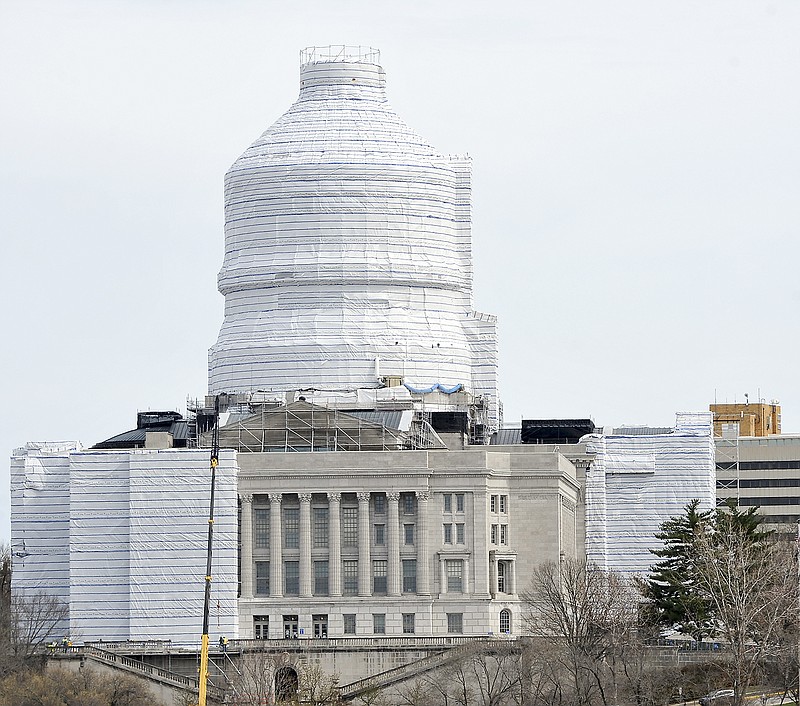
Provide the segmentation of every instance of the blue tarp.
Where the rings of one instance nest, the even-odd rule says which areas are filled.
[[[436,383],[428,388],[415,388],[405,382],[404,385],[410,392],[420,394],[433,392],[439,390],[447,394],[452,394],[463,389],[463,384],[458,384],[452,387],[446,387],[440,383]]]

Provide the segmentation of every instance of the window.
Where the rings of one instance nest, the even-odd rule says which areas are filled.
[[[464,523],[456,523],[456,544],[465,544],[465,527]]]
[[[446,560],[447,590],[449,592],[462,592],[463,588],[462,580],[463,572],[463,560]]]
[[[465,497],[463,493],[459,494],[456,494],[455,499],[456,497],[456,511],[462,514],[465,510]]]
[[[490,499],[490,512],[492,513],[496,513],[497,511],[497,500],[498,496],[496,495],[492,495]]]
[[[499,618],[499,632],[502,634],[509,634],[511,631],[511,613],[509,609],[504,609],[500,611]]]
[[[269,548],[269,508],[256,508],[253,510],[254,528],[254,548],[258,549]]]
[[[255,639],[261,639],[266,640],[268,637],[269,617],[262,615],[256,615],[253,617],[254,625],[254,635]]]
[[[373,633],[378,634],[385,634],[385,614],[373,614]]]
[[[444,508],[444,512],[452,512],[452,494],[443,494]]]
[[[415,496],[410,493],[406,493],[402,495],[403,503],[403,510],[404,514],[413,514],[415,511]]]
[[[284,508],[283,513],[284,525],[283,529],[284,547],[290,549],[299,547],[299,508]]]
[[[404,524],[404,545],[414,545],[414,534],[415,524]]]
[[[374,527],[374,531],[375,545],[381,546],[385,544],[385,524],[375,524]]]
[[[385,560],[373,560],[373,593],[380,594],[385,594],[387,590],[387,570],[388,562]]]
[[[328,637],[328,614],[316,614],[312,616],[313,634],[314,638],[323,639]]]
[[[385,494],[379,493],[373,496],[374,508],[375,514],[384,514],[386,510],[386,498]]]
[[[312,508],[313,516],[313,548],[324,548],[328,547],[328,525],[329,517],[328,508]]]
[[[402,560],[402,593],[416,593],[416,559],[411,559],[409,560]]]
[[[504,514],[508,512],[507,503],[507,495],[499,495],[499,512]]]
[[[455,633],[459,634],[463,633],[463,613],[447,613],[447,629],[448,633]]]
[[[328,595],[329,591],[329,567],[327,559],[322,561],[314,561],[314,595]]]
[[[284,561],[284,594],[288,596],[295,596],[299,595],[299,561]]]
[[[508,525],[504,524],[500,524],[500,545],[508,545]]]
[[[443,525],[444,541],[445,544],[452,544],[452,524],[447,523]]]
[[[403,613],[402,616],[402,629],[404,634],[413,634],[415,631],[415,614],[411,613]]]
[[[358,507],[344,507],[342,510],[342,523],[341,528],[342,536],[341,538],[342,546],[357,546],[358,542]]]
[[[491,526],[491,536],[490,538],[491,544],[497,544],[498,538],[498,525],[494,524],[492,525]]]
[[[258,561],[255,563],[256,569],[256,595],[269,595],[270,591],[269,584],[269,562],[262,561]]]
[[[342,570],[342,585],[343,595],[349,596],[356,595],[358,590],[358,564],[357,560],[344,560]]]
[[[288,639],[289,638],[298,639],[298,615],[283,615],[284,637]]]
[[[356,634],[356,614],[343,614],[343,630],[344,634],[348,635],[352,635]]]
[[[500,560],[497,564],[497,588],[498,592],[503,593],[507,592],[506,589],[506,563]]]

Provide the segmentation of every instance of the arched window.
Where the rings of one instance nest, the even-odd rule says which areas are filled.
[[[298,675],[294,668],[289,666],[285,666],[278,669],[275,673],[275,699],[277,703],[287,702],[293,700],[297,695],[299,683]]]
[[[500,610],[499,619],[499,630],[500,634],[511,634],[511,611],[507,609]]]

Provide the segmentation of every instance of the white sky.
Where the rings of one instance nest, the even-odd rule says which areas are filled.
[[[77,439],[88,445],[133,427],[137,409],[184,409],[186,398],[205,394],[207,349],[216,339],[224,304],[215,280],[223,255],[223,173],[245,148],[291,105],[298,93],[299,50],[308,45],[361,44],[380,48],[390,102],[404,120],[442,152],[473,156],[475,307],[500,317],[501,389],[507,423],[524,417],[592,416],[598,424],[673,424],[675,410],[707,409],[708,402],[780,397],[784,432],[800,431],[800,380],[797,375],[800,193],[800,3],[678,0],[481,2],[470,0],[379,2],[200,0],[0,0],[0,225],[2,236],[2,368],[6,381],[0,440],[3,457],[28,440]],[[0,539],[8,538],[8,467],[0,464]]]

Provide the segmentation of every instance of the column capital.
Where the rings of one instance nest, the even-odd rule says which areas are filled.
[[[357,498],[359,502],[360,503],[365,502],[369,502],[371,494],[370,492],[360,492],[358,493],[357,494]]]
[[[328,492],[327,494],[327,498],[329,502],[340,502],[341,500],[341,492]]]
[[[282,502],[282,493],[271,493],[268,495],[270,503],[274,503],[279,504]]]
[[[399,501],[401,493],[397,492],[387,492],[386,494],[387,500],[395,502]]]
[[[251,493],[241,493],[240,492],[239,497],[242,503],[252,503],[253,498],[253,494]]]
[[[422,501],[427,502],[429,499],[430,495],[429,491],[416,491],[416,496],[418,500],[418,501]]]
[[[312,499],[312,494],[310,493],[300,493],[299,495],[298,493],[299,502],[302,503],[310,503]]]

